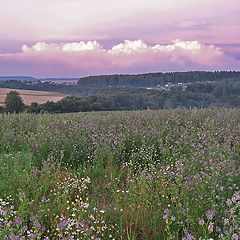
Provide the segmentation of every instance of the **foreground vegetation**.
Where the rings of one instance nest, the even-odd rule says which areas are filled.
[[[41,115],[27,114],[13,115],[0,115],[0,239],[145,239],[239,239],[239,217],[240,197],[239,182],[240,134],[240,110],[215,109],[193,110],[177,110],[85,113],[54,115],[47,114]]]

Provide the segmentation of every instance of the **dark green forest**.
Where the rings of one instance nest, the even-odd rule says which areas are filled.
[[[153,87],[159,84],[174,83],[185,83],[204,82],[208,81],[212,82],[217,81],[221,81],[225,79],[240,81],[240,72],[232,71],[217,71],[213,72],[197,71],[192,71],[188,72],[181,72],[159,73],[152,73],[133,75],[113,75],[91,76],[78,79],[78,85],[85,87],[88,86],[118,86],[141,87]]]

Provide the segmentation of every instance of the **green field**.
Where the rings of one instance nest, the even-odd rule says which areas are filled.
[[[240,180],[239,176],[240,156],[240,109],[232,109],[214,108],[202,110],[191,109],[187,110],[178,109],[174,110],[84,113],[51,115],[19,114],[0,115],[0,239],[121,239],[126,240],[169,239],[226,239],[237,240],[239,236]]]

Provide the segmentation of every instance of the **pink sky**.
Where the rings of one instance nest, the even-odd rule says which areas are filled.
[[[135,73],[165,71],[208,70],[240,70],[240,5],[239,0],[158,0],[124,0],[120,1],[110,0],[10,0],[6,1],[0,0],[1,7],[0,12],[0,75],[29,75],[39,77],[77,77],[89,75],[117,73]]]

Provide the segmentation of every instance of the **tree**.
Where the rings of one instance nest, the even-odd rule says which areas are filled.
[[[41,105],[41,110],[46,111],[50,113],[59,113],[60,111],[60,110],[57,106],[57,104],[52,101],[47,101],[47,102]]]
[[[40,111],[39,104],[36,102],[32,102],[30,106],[28,108],[28,112],[33,113],[39,113]]]
[[[7,93],[4,103],[5,107],[5,112],[13,113],[14,112],[18,113],[23,111],[24,107],[24,104],[22,99],[19,93],[20,92],[15,91],[11,91]]]

